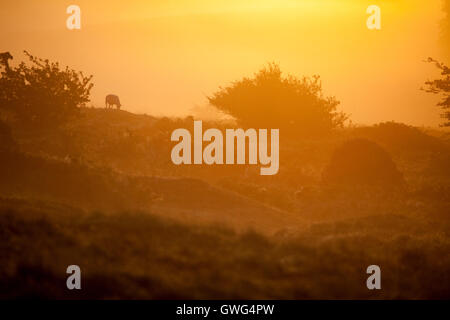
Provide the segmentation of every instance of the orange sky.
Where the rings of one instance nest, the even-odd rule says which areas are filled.
[[[342,103],[341,108],[350,114],[355,123],[373,123],[392,120],[418,125],[434,126],[440,123],[438,108],[433,106],[438,99],[419,90],[425,80],[438,75],[433,67],[422,61],[430,56],[442,59],[439,44],[439,22],[442,16],[439,0],[422,1],[410,0],[260,0],[168,0],[90,1],[84,0],[62,1],[43,0],[39,1],[17,0],[2,4],[0,15],[0,52],[9,51],[18,59],[22,58],[21,51],[25,49],[36,55],[50,59],[94,75],[95,86],[92,92],[92,104],[101,107],[105,94],[114,93],[120,95],[125,110],[160,115],[186,115],[195,106],[206,105],[205,96],[214,92],[219,86],[252,74],[269,61],[277,61],[285,72],[297,75],[321,75],[326,93],[335,95]],[[80,5],[82,12],[82,31],[70,31],[65,28],[66,7],[71,4]],[[366,8],[371,4],[380,5],[382,12],[382,31],[369,31],[366,27]]]

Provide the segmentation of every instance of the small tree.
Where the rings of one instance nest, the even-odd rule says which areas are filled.
[[[235,118],[244,126],[271,128],[282,128],[290,131],[310,133],[326,131],[341,126],[347,118],[345,114],[335,111],[340,102],[333,97],[324,97],[319,76],[298,78],[294,76],[283,77],[279,66],[274,63],[270,63],[255,74],[253,78],[244,78],[239,81],[233,82],[231,86],[224,88],[220,87],[219,91],[208,97],[210,104]]]
[[[450,68],[443,64],[431,58],[428,58],[427,62],[434,63],[437,68],[441,71],[442,78],[430,81],[426,81],[425,83],[427,86],[424,90],[427,92],[435,94],[442,94],[443,98],[437,105],[445,111],[440,116],[445,119],[446,122],[443,123],[442,126],[450,126],[450,110],[449,112],[450,106]]]
[[[58,62],[55,63],[35,57],[25,51],[25,53],[31,63],[30,67],[24,61],[14,68],[7,68],[1,73],[0,84],[0,108],[13,112],[17,119],[28,124],[35,124],[41,126],[57,126],[65,122],[77,113],[79,107],[85,106],[89,99],[90,90],[94,86],[91,82],[92,76],[85,77],[82,72],[78,72],[69,68],[61,69]]]

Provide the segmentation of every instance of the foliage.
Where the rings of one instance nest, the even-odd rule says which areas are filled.
[[[208,97],[210,104],[222,111],[235,117],[242,125],[247,126],[269,128],[281,128],[291,131],[309,133],[323,132],[341,126],[347,118],[345,114],[335,111],[340,102],[334,97],[325,97],[322,91],[320,76],[298,78],[291,75],[283,77],[279,66],[274,63],[270,63],[255,74],[253,78],[244,78],[239,81],[233,82],[231,86],[224,88],[220,87],[219,91]]]
[[[67,67],[63,70],[57,62],[53,62],[35,57],[25,51],[31,65],[21,62],[17,67],[6,70],[1,73],[0,84],[0,108],[13,112],[17,119],[28,124],[36,124],[41,127],[50,126],[56,126],[67,121],[77,113],[79,107],[84,107],[89,100],[90,89],[94,86],[91,82],[92,76],[85,77],[82,72],[78,72]]]
[[[450,126],[450,111],[447,109],[450,109],[450,68],[443,64],[429,57],[427,62],[434,63],[437,68],[441,71],[442,78],[430,81],[426,81],[427,88],[423,90],[427,92],[435,94],[442,94],[444,97],[437,105],[442,108],[444,112],[441,116],[447,121],[441,125],[444,126]]]

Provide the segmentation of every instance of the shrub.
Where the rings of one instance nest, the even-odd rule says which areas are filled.
[[[84,107],[89,100],[90,89],[94,86],[91,82],[92,76],[85,77],[82,72],[78,72],[69,68],[61,69],[58,63],[55,63],[35,57],[24,51],[31,64],[29,65],[22,62],[16,67],[2,73],[0,80],[0,108],[8,111],[12,111],[17,119],[29,125],[33,124],[43,128],[56,126],[65,122],[77,113],[79,107]]]
[[[346,142],[336,149],[333,154],[330,162],[323,172],[323,183],[332,184],[354,186],[377,186],[387,188],[397,187],[403,184],[403,179],[402,175],[398,170],[390,155],[385,150],[375,143],[364,139],[355,139]]]
[[[253,78],[244,78],[239,81],[233,82],[231,86],[223,88],[208,98],[210,103],[221,111],[233,116],[242,126],[268,128],[282,128],[284,132],[322,133],[343,125],[347,118],[345,114],[336,111],[339,101],[334,97],[327,97],[323,95],[320,76],[298,78],[294,76],[283,76],[278,65],[272,63],[255,74]]]

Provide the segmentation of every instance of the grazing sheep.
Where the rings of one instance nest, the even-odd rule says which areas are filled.
[[[116,95],[110,94],[106,96],[105,103],[105,108],[111,108],[115,105],[119,111],[121,107],[120,98]]]

